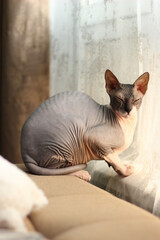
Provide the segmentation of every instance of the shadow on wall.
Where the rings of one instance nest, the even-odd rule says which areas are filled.
[[[49,18],[48,1],[38,0],[34,1],[28,0],[4,0],[0,2],[1,20],[1,55],[0,53],[2,70],[1,75],[1,91],[0,96],[1,100],[0,111],[0,154],[7,158],[9,160],[16,163],[21,162],[20,145],[20,139],[21,129],[25,121],[32,111],[43,101],[49,96]]]

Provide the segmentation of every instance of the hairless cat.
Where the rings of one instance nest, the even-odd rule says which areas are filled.
[[[149,79],[149,73],[145,73],[138,78],[133,84],[121,84],[115,76],[110,70],[106,70],[105,74],[106,90],[110,98],[110,105],[100,105],[87,95],[80,92],[68,92],[60,93],[44,101],[30,116],[24,124],[21,135],[21,151],[23,160],[26,166],[31,173],[43,175],[57,175],[68,174],[76,176],[87,181],[91,180],[88,172],[83,170],[86,166],[86,163],[91,160],[105,160],[119,174],[123,176],[129,176],[135,171],[132,166],[122,164],[118,156],[123,151],[131,144],[136,126],[137,118],[137,111],[141,104],[143,96],[146,92]]]

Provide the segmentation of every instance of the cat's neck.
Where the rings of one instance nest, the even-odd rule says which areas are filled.
[[[124,134],[124,145],[118,149],[116,150],[118,154],[122,152],[123,151],[128,148],[131,143],[132,142],[135,130],[137,121],[137,111],[135,107],[134,107],[130,113],[127,117],[123,117],[117,114],[116,113],[118,121],[121,128]]]
[[[107,105],[107,107],[104,105],[101,106],[106,110],[104,111],[106,116],[107,116],[107,121],[108,119],[110,123],[114,124],[119,123],[120,127],[121,125],[122,130],[126,127],[131,128],[135,130],[136,125],[137,121],[137,112],[136,107],[133,107],[133,108],[128,116],[126,117],[121,116],[119,113],[114,111],[110,105]]]
[[[133,107],[133,108],[130,113],[127,117],[124,117],[120,115],[117,113],[115,113],[117,117],[117,119],[119,123],[123,130],[124,125],[126,127],[133,128],[135,130],[136,125],[137,121],[137,112],[136,107]]]

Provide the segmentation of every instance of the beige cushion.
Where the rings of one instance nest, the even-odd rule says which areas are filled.
[[[60,240],[85,239],[87,240],[92,239],[106,239],[141,240],[160,239],[160,220],[154,216],[147,212],[129,203],[119,199],[104,191],[84,181],[72,176],[43,176],[29,175],[45,193],[49,200],[49,204],[44,208],[38,212],[30,215],[30,219],[36,230],[40,231],[43,234],[50,239]]]
[[[26,228],[27,226],[28,231],[36,231],[36,230],[30,219],[26,217],[25,219],[24,217],[24,221]]]

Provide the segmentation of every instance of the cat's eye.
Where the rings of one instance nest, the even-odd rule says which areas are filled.
[[[116,97],[116,100],[120,102],[124,102],[124,100],[122,98],[118,97]]]
[[[140,98],[135,100],[134,99],[134,104],[138,104],[139,103],[141,99]]]

